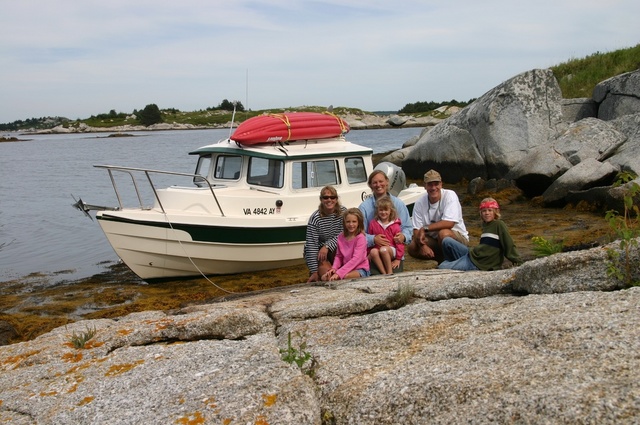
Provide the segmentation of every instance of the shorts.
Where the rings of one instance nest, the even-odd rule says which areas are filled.
[[[366,270],[366,269],[361,268],[356,270],[360,275],[360,277],[369,277],[371,275],[370,270]]]
[[[469,240],[463,236],[460,232],[453,230],[454,235],[455,235],[454,239],[466,246],[470,245],[469,244]]]

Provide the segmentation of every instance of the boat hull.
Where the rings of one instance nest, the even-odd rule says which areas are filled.
[[[172,223],[152,221],[103,213],[97,215],[98,221],[109,242],[116,253],[131,270],[142,279],[147,280],[221,274],[231,274],[267,270],[301,264],[303,263],[304,236],[306,229],[306,223],[295,226],[276,228],[235,228],[227,226],[213,225],[206,226],[181,223]],[[269,237],[274,234],[280,234],[278,238]]]

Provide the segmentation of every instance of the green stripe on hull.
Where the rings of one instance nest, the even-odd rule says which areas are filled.
[[[101,220],[132,224],[142,226],[180,230],[190,234],[193,241],[200,242],[231,244],[253,244],[276,243],[294,243],[304,242],[306,237],[306,225],[293,227],[252,228],[246,227],[208,226],[179,223],[171,223],[133,220],[102,214],[104,215],[96,217]]]

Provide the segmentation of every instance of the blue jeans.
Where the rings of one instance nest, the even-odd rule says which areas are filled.
[[[479,270],[471,260],[468,247],[451,237],[448,237],[442,240],[442,249],[445,260],[437,267],[440,269],[449,269],[463,271],[468,271]]]

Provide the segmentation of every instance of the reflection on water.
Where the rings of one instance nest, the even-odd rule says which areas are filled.
[[[229,129],[150,132],[136,132],[134,137],[108,137],[104,134],[89,134],[16,136],[30,141],[0,143],[0,282],[35,273],[56,274],[57,279],[76,279],[104,271],[104,267],[117,261],[117,257],[106,240],[98,224],[70,206],[75,202],[72,196],[94,205],[117,206],[117,200],[107,173],[104,169],[93,168],[94,163],[194,173],[196,158],[187,153],[200,147],[228,137]],[[372,148],[375,154],[401,148],[403,143],[421,132],[422,128],[360,130],[349,132],[347,140]],[[170,176],[154,177],[154,182],[160,187],[185,182]]]

